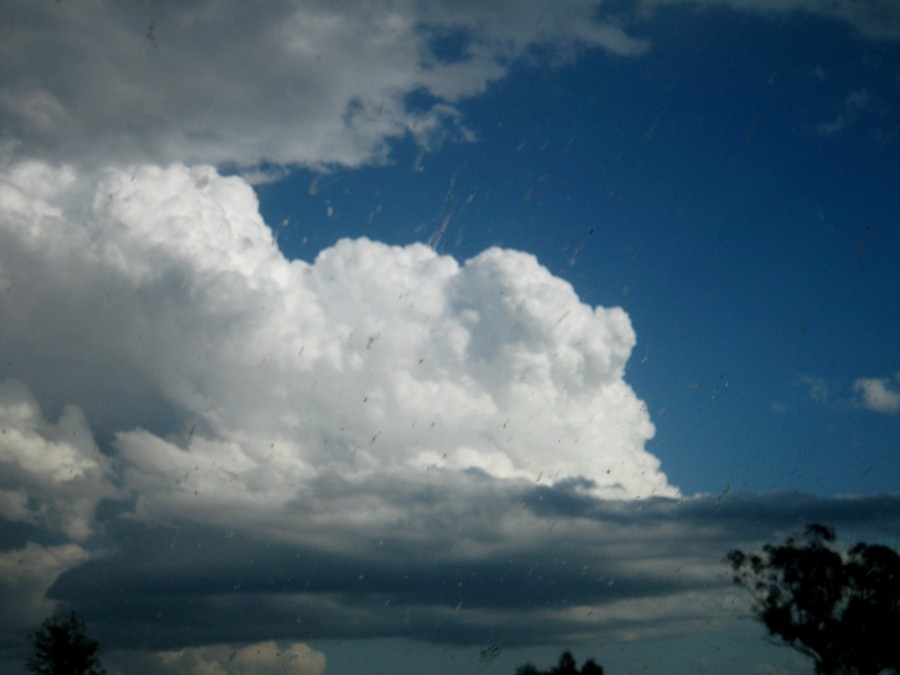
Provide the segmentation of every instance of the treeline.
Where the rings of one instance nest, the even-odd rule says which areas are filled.
[[[562,652],[557,666],[547,671],[540,671],[534,665],[529,663],[519,667],[516,671],[516,675],[604,675],[604,670],[601,666],[597,665],[593,659],[586,661],[581,670],[577,669],[576,661],[569,650]]]

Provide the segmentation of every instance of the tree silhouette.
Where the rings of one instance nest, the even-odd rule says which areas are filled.
[[[785,644],[812,658],[818,675],[876,675],[880,673],[900,673],[900,555],[887,546],[857,543],[843,554],[835,549],[835,530],[820,524],[810,524],[801,542],[789,537],[783,545],[765,545],[761,554],[733,550],[726,556],[734,571],[734,582],[750,590],[755,596],[753,610],[772,636],[776,636]]]
[[[32,654],[26,658],[26,671],[40,675],[105,675],[99,660],[100,643],[86,637],[84,624],[73,611],[69,616],[55,616],[45,619],[40,627],[30,632],[28,637],[33,649]]]
[[[519,667],[516,671],[516,675],[603,675],[603,668],[595,663],[593,659],[586,661],[581,670],[578,670],[575,660],[571,652],[566,650],[561,655],[557,666],[548,671],[539,671],[534,665],[529,663]]]

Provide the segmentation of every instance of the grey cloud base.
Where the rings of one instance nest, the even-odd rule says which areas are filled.
[[[493,248],[462,265],[423,246],[391,247],[366,240],[342,241],[310,263],[285,260],[259,215],[252,188],[239,177],[223,178],[210,167],[106,169],[98,174],[29,161],[9,168],[0,183],[0,312],[11,318],[0,338],[0,417],[3,421],[0,515],[8,532],[0,558],[5,642],[11,649],[20,632],[58,602],[79,608],[111,648],[159,651],[153,658],[198,663],[211,656],[178,648],[258,641],[400,636],[470,646],[501,639],[513,644],[649,637],[704,630],[741,612],[721,559],[728,548],[769,539],[815,518],[863,532],[870,521],[891,530],[897,522],[898,497],[818,501],[798,495],[681,498],[643,445],[654,433],[645,407],[623,378],[635,337],[624,310],[587,307],[530,255]]]
[[[171,649],[216,642],[343,639],[399,636],[476,648],[500,639],[508,646],[626,640],[722,630],[747,613],[747,598],[731,585],[724,554],[733,547],[754,546],[802,529],[803,522],[826,521],[855,536],[883,539],[900,524],[900,496],[822,500],[795,493],[734,496],[721,501],[711,496],[678,500],[657,498],[641,502],[598,500],[567,486],[547,487],[505,484],[473,475],[461,485],[439,479],[427,487],[384,483],[381,499],[403,505],[412,520],[422,520],[413,537],[398,528],[357,530],[352,547],[332,548],[185,522],[156,526],[123,521],[115,525],[108,534],[119,550],[61,575],[49,595],[81,608],[112,648]],[[331,498],[338,504],[344,496],[338,488]]]

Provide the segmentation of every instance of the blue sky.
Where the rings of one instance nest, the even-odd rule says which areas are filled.
[[[570,282],[584,303],[624,306],[639,336],[627,377],[650,406],[659,433],[651,444],[673,482],[689,493],[732,487],[754,491],[793,487],[817,494],[882,492],[896,488],[898,418],[858,407],[852,383],[860,377],[894,377],[898,322],[889,300],[900,292],[895,260],[900,242],[896,188],[896,45],[855,39],[847,26],[802,15],[773,18],[719,11],[700,13],[671,9],[640,25],[639,35],[653,38],[652,53],[629,60],[594,49],[567,65],[522,64],[488,92],[459,106],[477,142],[446,145],[420,161],[415,143],[397,142],[390,165],[335,172],[318,179],[315,196],[307,193],[317,174],[302,170],[280,182],[260,187],[261,209],[286,254],[311,261],[320,249],[345,236],[369,236],[394,244],[431,241],[448,219],[437,249],[463,260],[492,244],[531,252],[556,275]],[[819,382],[827,402],[809,394]],[[856,111],[854,98],[867,99]]]
[[[714,2],[273,2],[265,12],[223,0],[188,5],[14,2],[0,30],[0,160],[0,672],[19,672],[25,631],[55,609],[76,608],[103,644],[110,673],[281,672],[286,659],[304,675],[368,672],[511,673],[526,660],[549,666],[565,647],[616,672],[802,673],[806,658],[768,643],[722,561],[726,551],[783,539],[814,520],[834,525],[845,543],[858,538],[897,546],[900,529],[900,328],[895,299],[900,296],[900,22],[891,4]]]

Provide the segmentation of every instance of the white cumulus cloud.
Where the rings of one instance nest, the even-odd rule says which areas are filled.
[[[645,406],[625,380],[625,367],[637,338],[621,308],[590,307],[528,253],[492,248],[462,263],[420,244],[393,247],[366,239],[340,241],[310,262],[285,260],[259,213],[253,188],[240,177],[223,177],[210,166],[133,167],[92,172],[30,160],[12,165],[0,175],[0,313],[9,319],[0,335],[0,413],[5,429],[2,460],[11,468],[0,503],[4,520],[84,539],[97,555],[76,546],[77,562],[110,556],[104,546],[138,523],[190,523],[215,551],[234,533],[273,545],[311,547],[304,567],[366,553],[355,566],[371,569],[396,556],[375,543],[386,538],[394,551],[424,546],[445,551],[449,561],[473,561],[536,545],[534,527],[545,528],[519,503],[528,490],[551,484],[564,501],[679,496],[644,445],[655,433]],[[325,604],[300,596],[281,602],[291,621],[275,617],[235,642],[297,637],[284,632],[299,614],[325,614],[352,632],[352,612],[337,599]],[[177,534],[162,546],[136,543],[142,563],[112,563],[116,570],[154,569],[153,575],[179,585],[181,576],[163,560],[155,568],[147,547],[183,556]],[[185,672],[199,672],[222,656],[194,650],[164,655]],[[90,608],[93,581],[72,588],[58,579],[47,595]],[[218,568],[218,556],[191,567],[219,583],[235,575]],[[0,580],[21,595],[23,586],[9,567]],[[364,624],[370,633],[400,631],[401,620],[380,629],[374,619]],[[175,632],[158,643],[166,648],[191,646]],[[227,643],[212,625],[201,639]],[[152,530],[137,529],[130,541],[143,541]],[[111,644],[130,645],[128,636],[114,637]],[[111,601],[135,592],[124,587]],[[40,593],[53,581],[41,576]],[[100,513],[104,497],[113,505]]]
[[[151,675],[162,672],[172,675],[266,675],[289,672],[298,675],[321,675],[325,670],[325,656],[302,643],[293,643],[280,647],[274,640],[234,647],[223,645],[215,645],[158,652],[114,653],[107,660],[113,665],[112,674],[121,673],[129,675]],[[121,661],[125,666],[120,671],[116,664]]]
[[[252,188],[239,177],[222,177],[209,166],[105,170],[96,178],[30,161],[7,170],[0,185],[1,311],[16,320],[0,337],[0,350],[8,356],[0,374],[20,379],[52,411],[74,402],[118,454],[123,488],[138,497],[138,509],[168,514],[198,511],[213,519],[253,507],[266,511],[282,507],[311,481],[332,471],[364,481],[367,476],[478,469],[495,478],[553,481],[579,476],[593,481],[596,495],[616,498],[676,494],[643,444],[655,433],[644,405],[624,379],[624,369],[636,339],[624,310],[584,305],[567,282],[553,276],[530,254],[493,248],[462,264],[419,244],[396,248],[368,240],[342,240],[310,262],[285,260],[260,216]],[[89,471],[82,454],[60,447],[44,472]],[[75,428],[90,443],[81,412],[66,408],[59,425]],[[94,448],[90,468],[102,463]]]
[[[892,386],[891,380],[887,378],[860,378],[854,381],[853,388],[860,398],[860,402],[863,407],[876,412],[888,414],[895,414],[900,411],[900,390]],[[895,376],[895,381],[900,381],[900,376]]]

